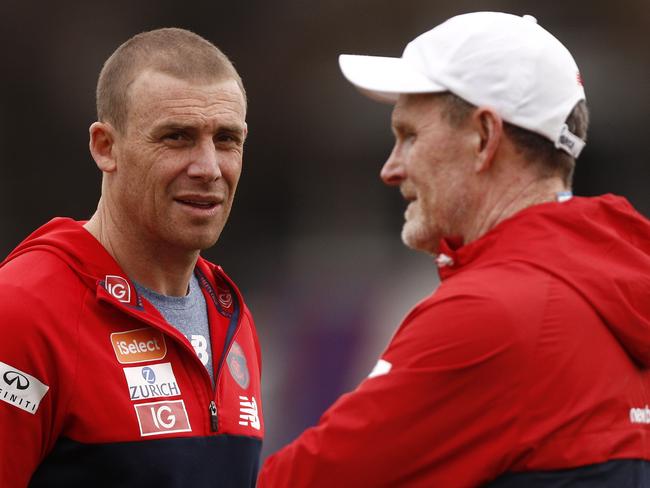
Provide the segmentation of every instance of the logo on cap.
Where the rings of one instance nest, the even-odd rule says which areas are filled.
[[[130,286],[128,282],[125,278],[119,276],[113,275],[106,275],[105,280],[105,287],[107,292],[119,301],[125,303],[129,303],[131,299],[131,293]]]

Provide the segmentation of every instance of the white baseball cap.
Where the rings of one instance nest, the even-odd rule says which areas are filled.
[[[406,47],[401,58],[354,55],[340,55],[339,62],[343,75],[366,95],[379,101],[394,103],[400,94],[432,93],[450,91],[475,106],[487,106],[493,109],[507,122],[542,135],[554,142],[555,146],[577,158],[585,142],[571,133],[565,123],[568,116],[578,102],[586,98],[579,70],[572,56],[559,40],[539,25],[534,17],[527,15],[522,17],[498,12],[474,12],[453,17],[411,41]]]

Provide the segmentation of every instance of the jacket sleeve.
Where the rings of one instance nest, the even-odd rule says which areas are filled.
[[[32,290],[11,282],[4,267],[0,282],[0,484],[1,488],[24,488],[29,482],[34,472],[52,446],[61,430],[66,406],[70,396],[70,387],[61,384],[72,385],[77,346],[74,328],[79,315],[68,314],[68,310],[58,310],[59,302],[53,298],[51,290],[42,289]],[[73,325],[66,335],[56,330],[56,323],[61,321],[61,315]],[[67,381],[60,381],[63,376]]]
[[[464,487],[476,486],[497,476],[508,462],[508,448],[516,434],[516,391],[519,381],[518,373],[527,354],[503,309],[485,296],[453,296],[445,299],[422,303],[406,318],[382,358],[392,366],[388,373],[366,379],[356,390],[341,397],[323,416],[316,427],[310,428],[292,443],[269,458],[261,470],[258,487],[262,488],[423,486]]]

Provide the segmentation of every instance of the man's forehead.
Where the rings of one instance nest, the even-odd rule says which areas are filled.
[[[245,119],[246,106],[243,95],[235,79],[225,79],[209,83],[184,80],[158,72],[145,71],[135,79],[130,88],[129,92],[130,104],[129,117],[141,117],[151,120],[175,119],[188,121],[192,119],[202,119],[216,117],[227,117],[234,122]]]
[[[403,94],[399,95],[398,99],[393,108],[391,119],[393,125],[399,124],[411,121],[415,118],[428,117],[435,117],[439,99],[438,94],[432,93],[426,93],[424,94]]]
[[[183,79],[159,71],[149,70],[142,70],[127,87],[130,95],[140,97],[147,94],[151,97],[168,98],[191,96],[195,96],[199,98],[208,98],[216,96],[224,96],[230,98],[234,101],[244,101],[244,97],[236,80],[230,77],[210,79]]]

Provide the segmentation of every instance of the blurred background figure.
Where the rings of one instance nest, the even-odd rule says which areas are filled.
[[[89,219],[102,178],[86,149],[88,126],[94,119],[94,77],[116,44],[138,32],[164,26],[180,26],[194,31],[220,46],[235,62],[247,88],[249,135],[245,149],[243,176],[227,230],[205,257],[218,264],[239,284],[256,319],[264,353],[263,374],[265,414],[267,430],[263,456],[280,448],[310,424],[343,392],[353,388],[371,370],[403,314],[438,284],[430,258],[404,248],[399,238],[405,204],[397,193],[383,186],[377,175],[393,144],[388,123],[391,107],[367,102],[341,77],[336,60],[341,51],[398,56],[408,40],[454,14],[483,9],[533,15],[568,47],[579,61],[590,102],[591,121],[589,142],[577,164],[573,190],[578,196],[611,192],[624,196],[646,216],[650,214],[650,166],[644,153],[650,120],[650,59],[647,54],[650,2],[637,0],[615,5],[600,0],[540,4],[531,0],[469,1],[407,1],[362,0],[309,3],[290,0],[267,2],[162,2],[49,3],[7,0],[0,5],[0,33],[3,72],[0,111],[0,253],[4,256],[31,231],[57,214]]]

